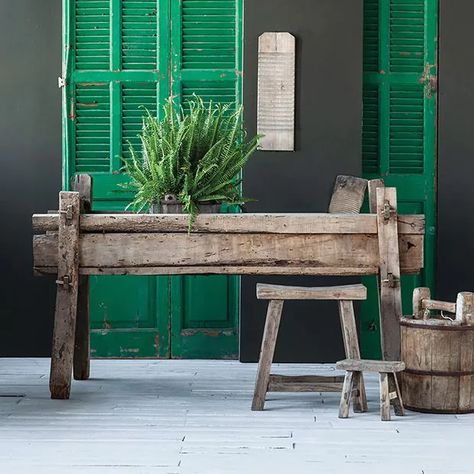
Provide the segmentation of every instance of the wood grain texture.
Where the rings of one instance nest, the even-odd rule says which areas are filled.
[[[201,214],[197,216],[192,228],[192,233],[272,233],[295,234],[322,234],[326,233],[377,234],[377,221],[375,213],[354,215],[354,214],[297,213],[287,214],[277,213],[267,214],[263,213],[257,214],[249,213],[247,214]],[[86,214],[81,216],[80,225],[81,233],[110,232],[151,233],[155,232],[188,233],[189,218],[185,215],[145,214],[116,214]],[[399,234],[424,235],[424,215],[398,215]],[[33,214],[32,219],[32,226],[35,233],[58,230],[58,215],[56,210],[53,214]]]
[[[379,374],[380,394],[380,412],[382,421],[390,421],[391,418],[390,413],[390,401],[388,379],[388,374],[383,372]]]
[[[368,181],[364,179],[356,177],[340,175],[336,179],[329,206],[329,213],[359,214],[363,203]]]
[[[439,321],[439,324],[433,324],[433,320],[419,321],[411,321],[404,318],[402,322],[402,359],[405,363],[406,369],[402,376],[402,390],[405,406],[414,410],[447,413],[465,413],[474,411],[474,331],[471,326],[456,324],[450,321]]]
[[[353,301],[344,300],[346,301],[338,301],[341,328],[345,352],[346,357],[350,359],[360,359],[360,350]],[[355,376],[353,382],[353,384],[356,389],[356,393],[353,394],[353,406],[355,412],[363,412],[367,411],[367,403],[363,376]]]
[[[278,333],[283,306],[283,301],[279,300],[269,301],[266,319],[258,366],[254,394],[251,408],[254,412],[263,410],[265,402],[265,398],[270,379],[270,372],[275,350]]]
[[[79,275],[78,297],[76,323],[73,365],[73,375],[75,380],[87,380],[90,375],[90,326],[89,303],[89,275]],[[79,193],[81,214],[92,212],[92,177],[88,175],[76,175],[73,180],[72,189]]]
[[[150,272],[152,267],[173,267],[162,274],[177,272],[193,273],[192,267],[209,267],[208,273],[226,273],[225,267],[256,267],[269,268],[268,274],[272,274],[271,267],[275,268],[275,274],[296,274],[299,266],[301,273],[312,274],[312,270],[305,272],[304,268],[313,268],[316,274],[350,274],[349,269],[359,275],[376,274],[379,264],[379,259],[377,235],[351,234],[294,234],[290,235],[276,234],[167,234],[154,233],[152,234],[81,234],[80,239],[80,265],[82,269],[105,269],[148,267]],[[401,268],[404,273],[417,273],[423,265],[423,235],[401,235],[399,239]],[[57,265],[57,236],[52,234],[33,236],[33,248],[34,266],[44,271],[52,266],[52,273]],[[205,269],[197,269],[195,273],[206,273]],[[278,266],[288,269],[278,271]]]
[[[414,319],[424,319],[424,315],[423,300],[431,298],[431,290],[426,287],[420,287],[414,289],[412,296],[412,300],[413,314]]]
[[[276,374],[270,374],[267,392],[340,392],[342,389],[344,378],[343,376],[299,375],[293,375],[289,376]]]
[[[405,363],[401,361],[379,361],[375,360],[353,359],[345,359],[336,363],[336,368],[340,370],[354,371],[381,372],[402,372],[405,368]]]
[[[353,397],[353,411],[359,413],[363,413],[368,411],[368,407],[366,391],[364,379],[362,372],[353,372],[354,376],[353,385],[354,387],[352,395]]]
[[[50,388],[52,398],[61,399],[69,399],[73,361],[78,291],[79,269],[79,225],[80,203],[79,193],[60,192],[59,196],[60,208],[60,222],[56,249],[59,255],[58,264],[56,302],[51,361]]]
[[[274,382],[270,380],[268,387],[267,392],[315,392],[319,393],[324,392],[340,392],[343,387],[343,382],[323,382],[325,381],[314,383],[309,382],[307,383],[301,383],[287,382],[283,383],[279,382]]]
[[[474,325],[474,293],[470,292],[461,292],[457,295],[456,310],[456,320],[461,322],[461,324]]]
[[[388,374],[389,393],[394,393],[395,395],[390,401],[392,406],[394,407],[394,411],[396,416],[404,416],[405,412],[402,398],[401,391],[399,385],[397,376],[393,372]]]
[[[378,187],[379,188],[384,188],[384,181],[381,179],[373,179],[368,181],[368,185],[367,186],[368,190],[369,208],[370,212],[374,214],[376,214],[377,210],[377,200],[376,195]]]
[[[387,360],[398,360],[400,356],[400,331],[399,322],[402,315],[402,310],[400,276],[400,251],[398,243],[397,210],[397,197],[395,188],[377,188],[376,194],[377,204],[378,235],[380,266],[380,301],[381,341],[383,358]]]
[[[353,382],[353,372],[347,372],[344,381],[342,390],[338,418],[348,418],[349,414],[351,400],[352,396]]]
[[[277,151],[294,151],[295,88],[295,78],[296,44],[295,37],[289,33],[283,32],[266,32],[259,37],[258,44],[258,69],[257,114],[257,133],[263,135],[260,144],[260,150]]]
[[[427,310],[429,311],[433,310],[440,311],[445,311],[451,313],[456,313],[456,303],[447,302],[438,300],[426,299],[422,299],[422,306],[423,310]]]
[[[306,287],[260,284],[257,284],[257,299],[264,299],[303,300],[365,300],[367,296],[367,290],[365,286],[360,284],[325,287]]]

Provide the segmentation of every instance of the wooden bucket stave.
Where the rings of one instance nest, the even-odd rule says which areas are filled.
[[[409,318],[401,318],[401,352],[406,368],[402,375],[402,389],[404,404],[409,409],[422,412],[443,413],[469,413],[474,412],[474,326],[463,325],[458,321],[449,321],[434,318],[426,320],[420,320]]]

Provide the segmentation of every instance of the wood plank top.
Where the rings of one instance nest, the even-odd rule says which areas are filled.
[[[336,368],[340,370],[355,371],[382,372],[402,372],[405,368],[405,363],[401,361],[381,361],[375,360],[353,359],[347,359],[336,362]]]
[[[192,233],[243,233],[316,234],[377,234],[377,219],[376,214],[361,214],[357,215],[345,214],[310,213],[267,213],[255,214],[204,214],[198,215],[192,227]],[[179,232],[188,233],[189,216],[181,214],[116,214],[81,214],[80,227],[81,233],[106,232],[104,233],[123,232],[135,233],[150,232]],[[398,220],[399,234],[405,234],[424,235],[425,220],[423,215],[399,215]],[[58,230],[58,213],[51,214],[34,214],[32,219],[33,231],[37,233]]]

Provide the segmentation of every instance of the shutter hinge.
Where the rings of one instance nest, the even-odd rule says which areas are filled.
[[[62,77],[58,77],[58,88],[62,88],[66,86],[67,84],[67,83],[66,79]]]

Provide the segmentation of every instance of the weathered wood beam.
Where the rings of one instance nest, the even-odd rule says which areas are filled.
[[[377,188],[376,193],[378,232],[380,279],[380,302],[381,334],[382,352],[384,360],[400,360],[400,331],[399,322],[402,315],[401,288],[400,278],[401,272],[401,261],[400,254],[404,254],[402,248],[401,252],[398,244],[397,197],[395,188]]]
[[[260,265],[258,266],[198,266],[176,267],[171,266],[163,267],[150,266],[150,267],[80,267],[80,275],[189,275],[285,275],[289,276],[293,275],[332,276],[357,276],[374,275],[378,272],[378,267],[316,267],[282,266],[281,267]],[[56,267],[44,267],[38,266],[34,268],[34,272],[39,275],[44,274],[54,274],[58,271]],[[411,273],[417,273],[420,269],[412,269]]]
[[[422,308],[425,310],[431,310],[446,311],[452,313],[456,313],[456,303],[442,301],[429,299],[423,299],[422,302]]]
[[[89,275],[80,275],[79,281],[76,325],[74,350],[73,375],[75,380],[88,380],[90,373],[90,326],[89,303]],[[92,176],[84,174],[73,177],[72,189],[79,193],[80,201],[80,210],[81,214],[90,213],[92,209]]]
[[[127,268],[150,267],[172,267],[179,272],[179,268],[200,267],[271,267],[289,267],[314,268],[331,269],[331,273],[320,270],[320,274],[332,274],[333,270],[347,274],[344,269],[358,269],[355,274],[373,274],[373,269],[379,266],[378,235],[350,234],[306,234],[302,235],[262,234],[193,234],[189,235],[180,233],[172,234],[149,233],[147,234],[84,234],[80,236],[80,268]],[[402,271],[415,272],[423,267],[423,235],[403,236],[399,239]],[[48,234],[33,236],[34,268],[56,267],[58,262],[57,243],[57,235]]]
[[[72,372],[78,291],[79,270],[79,225],[80,203],[79,193],[60,192],[60,203],[61,217],[59,231],[59,239],[56,239],[56,254],[62,255],[58,267],[55,317],[54,322],[50,380],[49,385],[52,399],[69,399]]]
[[[303,214],[238,214],[228,215],[224,214],[198,215],[192,229],[192,233],[268,233],[291,234],[377,234],[377,222],[375,214],[350,215],[346,214]],[[126,233],[177,232],[188,233],[189,218],[185,215],[121,214],[86,214],[81,216],[80,227],[81,233],[108,232]],[[402,215],[398,218],[399,234],[424,234],[425,221],[423,215]],[[32,226],[35,233],[58,231],[58,213],[54,214],[35,214],[32,218]]]

